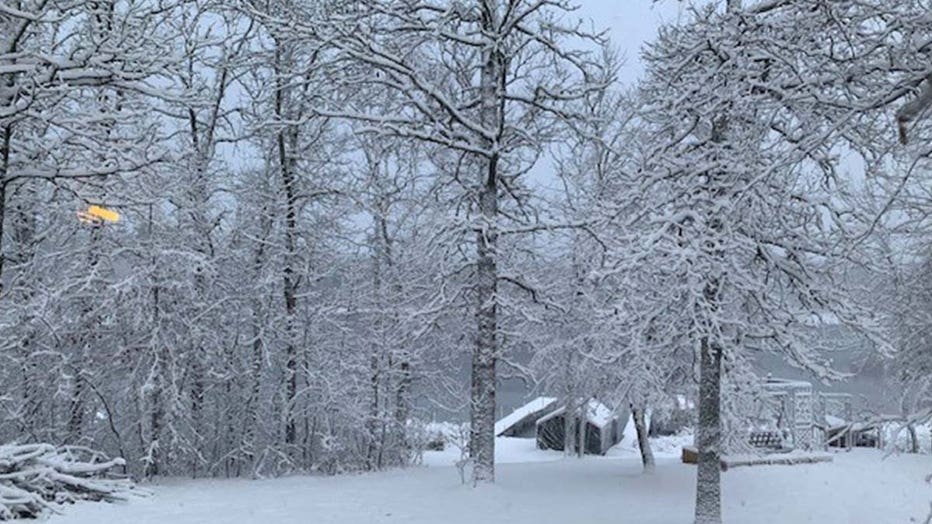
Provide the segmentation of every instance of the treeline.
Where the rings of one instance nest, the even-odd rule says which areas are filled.
[[[568,1],[208,1],[104,0],[61,3],[21,0],[0,9],[0,190],[2,237],[2,402],[4,439],[90,445],[126,457],[135,474],[243,475],[369,469],[408,464],[418,451],[418,405],[469,403],[473,481],[493,481],[496,378],[518,374],[545,383],[576,410],[592,395],[632,404],[637,412],[673,391],[699,386],[700,522],[716,522],[723,409],[730,438],[741,440],[740,417],[728,418],[753,390],[752,354],[766,349],[827,379],[835,376],[813,327],[839,324],[871,340],[883,356],[928,325],[923,316],[896,325],[884,314],[906,301],[864,285],[894,281],[917,266],[929,208],[921,174],[926,165],[930,22],[924,4],[916,0],[874,2],[728,1],[690,7],[679,24],[665,26],[643,53],[648,73],[629,91],[617,83],[618,56],[601,34],[588,32]],[[121,222],[95,227],[76,221],[75,212],[96,203],[121,212]],[[927,387],[908,375],[911,413],[927,405]],[[471,382],[459,383],[449,369],[469,359]]]

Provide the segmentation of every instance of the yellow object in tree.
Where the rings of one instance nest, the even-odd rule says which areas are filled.
[[[91,216],[107,222],[115,223],[119,221],[120,215],[115,211],[96,205],[90,205],[87,210],[86,213]]]

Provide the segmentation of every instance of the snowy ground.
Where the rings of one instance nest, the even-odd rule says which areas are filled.
[[[562,458],[562,453],[535,451],[532,439],[498,439],[501,456],[496,485],[474,489],[461,485],[456,468],[442,464],[450,457],[438,452],[424,457],[429,466],[375,474],[328,477],[295,477],[261,481],[239,480],[174,481],[152,486],[153,496],[118,505],[84,503],[64,508],[64,514],[50,518],[49,524],[331,524],[405,523],[410,524],[506,523],[531,524],[582,522],[588,523],[690,524],[694,493],[695,469],[674,459],[672,439],[660,441],[657,473],[643,476],[634,450],[619,446],[606,457]],[[875,449],[837,453],[832,464],[738,468],[723,474],[726,521],[731,524],[756,523],[884,524],[923,522],[932,490],[923,480],[932,469],[928,455],[898,455],[886,459]]]
[[[542,450],[536,449],[535,439],[513,438],[496,438],[496,464],[503,464],[549,462],[565,459],[562,451]],[[652,448],[656,458],[680,458],[682,446],[693,444],[693,436],[685,435],[652,439]],[[640,459],[636,438],[633,434],[629,435],[626,429],[624,439],[617,445],[609,450],[605,457],[586,457],[593,460],[604,459]],[[446,450],[439,452],[424,452],[423,464],[427,466],[451,466],[463,456],[460,449],[449,445]]]

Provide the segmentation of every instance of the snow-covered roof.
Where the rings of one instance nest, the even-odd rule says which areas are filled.
[[[614,412],[604,404],[592,398],[587,404],[586,415],[586,421],[599,428],[605,428],[615,417]],[[562,415],[565,411],[565,406],[562,406],[538,420],[536,424],[540,424],[555,417]]]
[[[513,412],[495,423],[495,435],[499,435],[531,414],[545,410],[555,403],[557,399],[550,397],[538,397],[513,411]]]
[[[776,390],[806,389],[811,390],[813,385],[809,382],[801,380],[786,379],[767,377],[764,384],[764,388],[771,391]]]
[[[610,423],[614,417],[614,412],[604,404],[595,400],[590,400],[587,407],[587,420],[595,425],[599,427],[604,427]]]

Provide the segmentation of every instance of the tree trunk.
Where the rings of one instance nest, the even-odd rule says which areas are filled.
[[[696,437],[696,445],[698,453],[697,482],[695,510],[695,524],[718,524],[722,523],[721,500],[721,472],[722,436],[721,405],[722,349],[719,341],[712,338],[710,325],[703,325],[707,331],[700,340],[700,373],[698,417]],[[712,319],[718,312],[718,296],[721,290],[721,280],[717,275],[711,275],[704,285],[703,296],[709,309],[707,319]],[[728,114],[713,120],[711,138],[714,144],[722,144],[727,140],[725,135],[728,125]],[[707,242],[704,249],[706,255],[720,262],[725,255],[715,242]],[[712,209],[708,217],[708,226],[713,233],[720,234],[722,227],[720,219]],[[713,201],[723,197],[722,191],[716,188],[714,182],[715,175],[711,173],[706,183]],[[742,7],[741,0],[727,0],[727,13],[736,14]]]
[[[721,366],[722,353],[720,348],[705,335],[701,342],[700,381],[698,426],[696,441],[698,452],[698,464],[695,515],[695,524],[718,524],[722,523],[721,508],[721,471],[720,467],[721,453],[721,415],[720,410]]]
[[[639,448],[642,460],[644,473],[653,473],[655,469],[655,460],[650,446],[648,428],[646,422],[646,408],[631,404],[631,412],[637,435]]]
[[[202,426],[201,422],[203,416],[205,395],[206,391],[206,377],[202,355],[195,354],[192,359],[190,371],[191,375],[191,386],[190,395],[191,401],[190,416],[191,424],[194,430],[192,438],[193,446],[194,450],[200,450],[203,441]],[[192,477],[197,478],[200,473],[201,460],[197,453],[194,453],[191,459],[191,465]],[[199,344],[198,348],[204,347]],[[204,351],[201,348],[199,352]]]
[[[65,444],[77,444],[83,435],[85,419],[87,387],[85,373],[87,373],[88,348],[93,342],[96,337],[96,330],[99,324],[99,319],[88,302],[82,298],[80,316],[84,328],[72,337],[73,350],[76,353],[71,364],[73,383],[69,407],[69,415],[66,429]],[[98,248],[101,239],[99,228],[91,231],[90,240],[91,248],[87,262],[91,274],[96,275],[99,262]]]
[[[380,443],[377,436],[380,418],[380,360],[375,349],[370,357],[370,383],[371,393],[369,413],[369,418],[366,424],[367,442],[368,440],[366,455],[367,469],[372,470],[379,469],[381,466],[378,462],[377,458],[380,453]]]
[[[260,423],[259,411],[262,387],[263,370],[264,336],[262,328],[263,322],[263,300],[259,297],[255,297],[252,302],[253,337],[251,361],[250,365],[252,373],[251,380],[251,385],[245,411],[246,425],[243,436],[242,445],[251,461],[250,469],[252,477],[257,477],[261,466],[261,455],[258,444],[260,429]],[[253,274],[256,282],[261,282],[265,260],[265,247],[271,228],[271,220],[268,209],[263,205],[260,212],[261,235],[256,245],[255,255],[253,261]]]
[[[82,345],[78,352],[78,356],[73,367],[74,380],[69,407],[69,415],[64,443],[69,444],[78,444],[83,434],[85,403],[85,379],[84,374],[86,346]]]
[[[381,392],[383,378],[382,374],[383,356],[387,353],[385,311],[382,275],[382,262],[386,254],[385,237],[381,234],[384,230],[380,221],[380,217],[376,216],[374,226],[379,233],[379,242],[372,261],[373,265],[373,291],[375,298],[377,311],[373,324],[375,340],[372,345],[370,359],[370,382],[371,394],[368,420],[366,426],[368,443],[366,454],[367,469],[372,470],[381,469],[383,453],[385,445],[384,438],[384,426],[385,422],[382,411],[382,397]],[[387,369],[391,370],[391,357],[389,353]],[[391,380],[390,372],[387,380]]]
[[[161,463],[160,438],[165,416],[165,376],[168,363],[167,349],[159,338],[150,338],[150,348],[153,352],[153,361],[151,370],[144,389],[142,401],[148,425],[148,434],[145,438],[145,461],[143,473],[147,479],[159,475]],[[148,248],[150,252],[150,290],[151,308],[149,322],[151,333],[158,333],[161,322],[160,279],[158,256],[153,234],[153,208],[151,203],[148,208],[147,235]]]
[[[573,365],[573,351],[567,351],[564,373],[566,382],[564,392],[566,400],[564,404],[563,453],[565,457],[570,457],[575,451],[576,434],[577,432],[575,427],[577,394],[575,387],[575,383],[572,375]]]
[[[250,389],[246,404],[244,433],[241,446],[246,450],[246,456],[252,460],[251,471],[255,476],[259,456],[257,443],[259,426],[259,405],[262,381],[262,365],[263,347],[262,332],[260,326],[260,306],[256,303],[253,314],[253,334],[252,351],[250,367],[252,373]]]
[[[588,399],[585,399],[580,405],[578,410],[577,427],[577,443],[576,450],[578,458],[583,458],[586,451],[586,447],[587,425],[589,405],[588,404]]]
[[[471,420],[470,455],[473,460],[473,484],[494,482],[494,461],[495,439],[494,430],[496,401],[497,317],[497,276],[496,255],[497,235],[494,225],[497,208],[497,189],[495,181],[494,162],[490,162],[487,182],[483,187],[480,197],[481,211],[486,227],[478,232],[477,317],[477,343],[474,351],[472,365]]]
[[[576,456],[581,459],[586,453],[586,437],[589,430],[589,398],[583,398],[581,403],[579,405],[579,421],[576,427]]]
[[[917,432],[915,426],[912,424],[908,424],[907,429],[910,439],[910,453],[917,454],[920,452],[920,447]]]
[[[480,226],[477,232],[477,343],[473,354],[472,371],[470,452],[473,463],[473,484],[494,482],[496,363],[498,354],[497,335],[498,233],[497,228],[498,204],[498,164],[499,160],[497,139],[484,139],[488,154],[481,162],[479,200]],[[502,97],[504,93],[504,56],[495,43],[491,41],[484,52],[480,83],[480,108],[482,127],[500,137],[502,124]],[[499,28],[499,7],[497,1],[486,0],[482,6],[482,28],[494,34]]]
[[[10,125],[0,129],[3,133],[0,137],[0,297],[3,297],[4,287],[3,272],[5,260],[5,252],[3,248],[4,229],[6,213],[6,196],[7,182],[6,178],[9,168],[10,152],[11,146],[10,144],[12,132]]]
[[[297,129],[293,127],[279,131],[277,137],[278,162],[285,199],[285,253],[283,273],[283,296],[285,304],[286,323],[285,327],[286,345],[286,363],[285,367],[286,397],[285,407],[286,413],[285,443],[290,445],[297,443],[297,423],[295,415],[298,384],[297,372],[298,362],[296,342],[297,276],[295,272],[298,200],[294,168],[294,157],[297,141]],[[276,116],[280,121],[285,119],[284,110],[285,85],[282,76],[282,53],[281,44],[276,45],[276,70],[278,74],[276,82],[275,107]],[[292,147],[289,156],[288,141]]]
[[[5,258],[5,252],[3,248],[4,229],[6,214],[6,195],[12,152],[12,140],[14,132],[13,124],[9,120],[4,126],[0,127],[0,297],[2,297],[4,289],[3,273]],[[0,75],[7,92],[0,101],[0,107],[8,107],[12,101],[12,95],[15,91],[16,79],[14,73]],[[22,26],[10,36],[5,52],[12,53],[17,52],[20,40],[28,33],[27,28],[31,22],[24,22]]]
[[[397,385],[395,387],[395,414],[394,412],[396,434],[395,445],[401,447],[398,451],[403,465],[407,465],[411,460],[410,448],[407,437],[407,422],[411,410],[410,405],[410,397],[409,393],[412,379],[411,375],[410,366],[406,353],[402,352],[401,362],[398,366],[399,370],[399,377]]]
[[[165,414],[164,405],[165,401],[164,364],[161,356],[163,352],[157,348],[150,379],[151,384],[147,384],[147,390],[143,400],[146,407],[148,422],[148,433],[146,440],[144,476],[149,478],[159,475],[161,463],[161,449],[160,436],[162,431]]]
[[[575,439],[577,431],[575,426],[576,414],[576,407],[572,396],[568,396],[564,409],[564,436],[563,449],[565,457],[570,457],[575,451]]]

